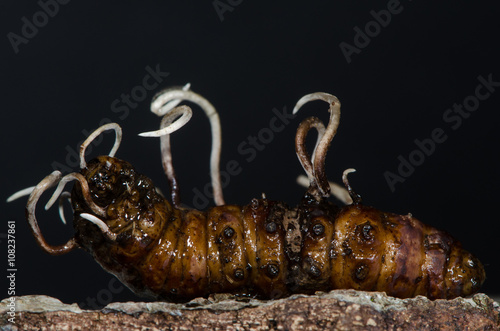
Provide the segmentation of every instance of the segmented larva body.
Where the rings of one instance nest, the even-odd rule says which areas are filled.
[[[161,138],[162,163],[171,188],[171,203],[159,193],[149,178],[140,174],[128,163],[114,157],[121,139],[121,128],[115,123],[105,125],[93,132],[82,145],[80,153],[81,171],[63,176],[57,170],[40,182],[36,187],[21,191],[9,200],[31,191],[27,206],[27,219],[35,238],[42,249],[52,255],[65,254],[78,247],[88,251],[103,268],[115,275],[137,294],[165,300],[182,301],[215,293],[226,293],[263,298],[279,298],[295,293],[309,293],[341,289],[384,291],[389,295],[404,298],[423,295],[433,299],[466,296],[477,292],[486,277],[482,264],[449,235],[422,223],[409,214],[405,216],[382,212],[361,204],[361,198],[351,188],[346,176],[354,169],[344,171],[343,179],[346,189],[327,181],[324,164],[327,151],[339,125],[340,103],[335,96],[322,92],[306,95],[297,102],[294,113],[306,102],[317,100],[329,102],[330,120],[326,127],[316,117],[309,117],[299,124],[295,142],[297,155],[307,175],[305,181],[308,188],[298,207],[292,208],[283,203],[262,198],[253,200],[246,206],[227,205],[224,201],[218,167],[220,151],[220,124],[214,108],[206,99],[188,89],[187,85],[182,89],[167,89],[155,97],[151,108],[154,113],[163,117],[159,130],[140,135]],[[177,106],[181,99],[197,103],[209,116],[213,134],[210,166],[215,206],[204,212],[182,207],[172,160],[169,135],[190,120],[192,112],[188,106]],[[46,208],[50,207],[58,198],[71,200],[74,213],[75,236],[64,245],[52,246],[45,241],[35,216],[36,204],[43,192],[56,184],[58,185]],[[108,156],[101,156],[87,163],[85,159],[85,149],[96,136],[109,129],[116,131],[115,145]],[[311,157],[306,151],[305,138],[312,128],[318,132],[318,139]],[[347,205],[339,208],[327,199],[332,194]],[[66,182],[77,180],[72,192],[63,192]]]
[[[484,273],[481,264],[448,235],[423,224],[410,215],[402,216],[381,212],[373,208],[355,204],[339,208],[328,202],[306,199],[296,208],[290,208],[283,203],[257,198],[245,207],[230,205],[214,207],[205,212],[175,208],[156,192],[151,180],[137,173],[129,163],[112,157],[102,156],[89,163],[82,173],[88,183],[93,200],[107,211],[105,221],[111,232],[117,234],[116,240],[109,240],[96,225],[77,216],[82,213],[92,213],[85,202],[79,185],[75,185],[72,195],[75,218],[76,241],[81,247],[90,252],[100,264],[138,294],[174,301],[183,301],[213,293],[228,293],[265,298],[278,298],[294,293],[311,293],[342,288],[385,291],[390,295],[403,298],[422,295],[432,298],[449,298],[468,295],[477,291],[484,278]]]

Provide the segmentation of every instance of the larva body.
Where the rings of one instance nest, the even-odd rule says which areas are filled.
[[[480,262],[461,248],[460,244],[448,235],[423,224],[410,215],[402,216],[381,212],[373,208],[355,204],[339,208],[328,202],[305,198],[297,208],[290,208],[283,203],[262,199],[255,199],[245,207],[229,205],[214,207],[205,212],[175,208],[157,192],[149,179],[137,173],[129,163],[112,157],[102,156],[91,161],[82,173],[89,184],[92,199],[107,211],[105,221],[111,231],[117,234],[116,240],[109,240],[96,225],[78,217],[82,213],[92,213],[83,199],[79,185],[75,185],[72,195],[75,218],[76,241],[81,247],[90,252],[100,264],[138,294],[166,300],[183,301],[213,293],[228,293],[265,298],[278,298],[294,293],[311,293],[341,288],[384,291],[390,295],[403,298],[424,295],[430,298],[451,298],[468,295],[477,291],[484,279],[484,271]]]

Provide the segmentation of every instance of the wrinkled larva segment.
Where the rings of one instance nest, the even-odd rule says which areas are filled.
[[[239,288],[244,287],[250,278],[250,271],[247,267],[249,263],[244,244],[242,217],[243,214],[241,208],[237,206],[226,206],[224,207],[214,207],[208,211],[208,219],[206,232],[208,237],[208,264],[211,279],[210,284],[210,290],[220,291],[226,288],[229,292],[233,292]]]
[[[380,273],[384,265],[391,260],[390,251],[391,242],[384,241],[394,239],[384,236],[384,227],[381,223],[380,216],[378,213],[371,215],[366,211],[356,207],[343,209],[339,214],[335,223],[335,233],[330,254],[332,261],[331,283],[336,288],[350,288],[359,289],[368,288],[372,289],[376,288]]]
[[[331,275],[332,288],[351,288],[361,290],[385,291],[389,295],[402,298],[424,295],[432,299],[443,298],[453,298],[461,295],[465,296],[476,292],[485,278],[484,268],[479,261],[461,247],[460,243],[446,233],[425,225],[410,215],[404,216],[381,212],[373,208],[359,205],[351,205],[343,208],[336,219],[332,253],[333,267]]]
[[[319,202],[306,196],[298,207],[291,208],[284,204],[266,199],[255,199],[247,206],[224,205],[211,208],[205,212],[172,207],[156,190],[150,179],[136,172],[130,164],[112,157],[102,156],[89,162],[81,172],[88,182],[91,196],[106,212],[104,221],[111,231],[117,235],[115,240],[106,237],[96,225],[79,217],[81,213],[93,213],[86,205],[79,185],[75,185],[72,195],[75,217],[74,225],[78,244],[93,255],[100,264],[138,294],[171,301],[184,301],[214,293],[228,293],[263,298],[279,298],[295,293],[311,293],[336,289],[349,289],[383,291],[390,295],[403,298],[424,295],[432,299],[470,295],[478,290],[485,277],[481,263],[448,234],[425,225],[410,215],[403,216],[379,211],[358,203],[339,208],[324,200]]]
[[[282,297],[288,294],[286,283],[288,268],[288,260],[285,253],[285,230],[282,223],[283,219],[283,214],[286,207],[279,203],[263,199],[260,200],[254,199],[251,203],[245,210],[244,219],[249,228],[255,228],[255,241],[256,253],[255,260],[251,261],[250,264],[253,270],[254,279],[251,284],[256,290],[259,295],[269,298],[275,298]]]

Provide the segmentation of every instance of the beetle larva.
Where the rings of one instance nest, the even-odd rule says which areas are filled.
[[[485,278],[484,267],[451,236],[422,223],[410,214],[404,216],[383,212],[361,204],[361,199],[351,188],[347,176],[353,169],[345,170],[343,177],[346,190],[328,182],[324,170],[326,152],[336,132],[340,115],[340,104],[337,98],[325,93],[312,93],[299,100],[294,112],[307,102],[320,99],[330,103],[330,120],[326,128],[316,117],[309,117],[299,125],[295,143],[298,158],[308,176],[308,189],[299,205],[293,208],[282,202],[262,198],[252,200],[248,206],[225,205],[218,174],[218,156],[220,152],[220,133],[217,114],[209,102],[193,92],[179,89],[168,89],[153,100],[152,111],[164,117],[160,130],[142,135],[161,137],[163,165],[171,186],[172,204],[159,193],[150,179],[139,173],[127,162],[114,157],[121,137],[121,130],[117,124],[109,124],[97,130],[81,145],[81,171],[63,177],[57,171],[48,176],[33,189],[27,205],[27,218],[34,236],[43,250],[54,255],[66,253],[77,247],[87,250],[103,268],[117,277],[137,294],[164,300],[183,301],[215,293],[226,293],[263,298],[279,298],[295,293],[309,293],[350,288],[359,290],[384,291],[389,295],[403,298],[424,295],[432,299],[466,296],[478,291]],[[177,106],[180,98],[200,104],[212,122],[213,142],[211,169],[216,205],[204,212],[180,206],[177,182],[171,160],[169,135],[188,121],[192,110],[186,106]],[[75,236],[64,245],[52,246],[46,242],[38,226],[34,212],[38,199],[44,191],[59,183],[48,207],[60,196],[71,200],[74,213]],[[116,130],[116,143],[109,156],[100,156],[86,163],[84,156],[86,147],[102,130]],[[305,138],[312,128],[318,131],[318,140],[311,158],[306,150]],[[328,200],[331,190],[340,199],[349,203],[340,208]],[[60,194],[69,180],[77,180],[70,197],[68,193]]]

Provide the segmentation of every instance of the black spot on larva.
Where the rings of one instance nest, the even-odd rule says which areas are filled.
[[[272,233],[276,232],[277,228],[277,224],[274,222],[270,222],[266,224],[266,230],[268,233]]]
[[[367,276],[369,271],[369,267],[365,264],[360,262],[354,271],[353,277],[355,281],[363,281],[366,277]]]
[[[320,277],[321,275],[321,270],[317,267],[313,265],[309,268],[309,274],[310,274],[314,277]]]
[[[312,231],[316,236],[320,236],[324,234],[325,230],[325,228],[323,224],[317,223],[312,227]]]
[[[373,228],[369,222],[368,222],[364,224],[362,230],[363,237],[366,241],[370,241],[373,239],[373,235],[370,232]]]
[[[225,237],[227,238],[231,238],[235,233],[235,230],[231,227],[229,226],[225,228],[223,232]]]
[[[348,256],[352,255],[352,249],[350,247],[348,242],[347,241],[343,241],[342,244],[343,253],[341,254],[344,256]]]
[[[275,264],[268,264],[266,270],[267,275],[272,278],[274,278],[278,276],[279,272],[279,267]]]
[[[234,272],[234,278],[239,280],[243,280],[244,278],[244,272],[243,270],[238,268]]]

